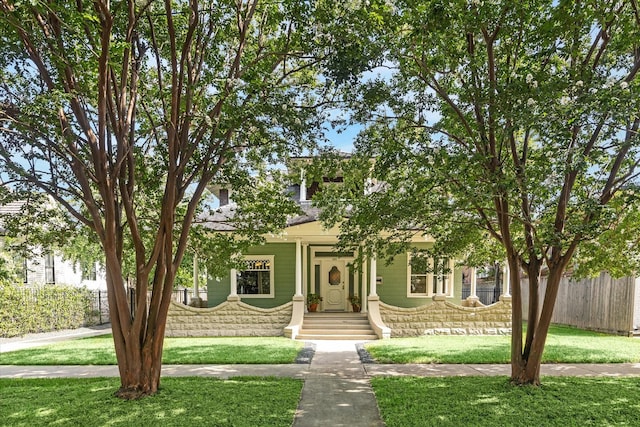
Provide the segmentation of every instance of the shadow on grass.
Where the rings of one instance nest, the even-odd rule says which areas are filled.
[[[413,338],[395,338],[390,340],[367,343],[366,349],[378,363],[451,363],[456,364],[465,363],[469,364],[508,363],[510,359],[511,336],[424,336]],[[550,331],[543,356],[543,363],[619,363],[640,362],[640,341],[625,337],[607,335],[566,327],[555,326]]]
[[[198,425],[225,426],[291,426],[302,388],[302,381],[292,379],[254,378],[237,378],[225,381],[208,378],[163,378],[160,392],[155,395],[135,401],[123,401],[113,396],[119,385],[118,379],[42,379],[0,380],[3,398],[0,402],[0,417],[2,425],[21,426],[74,425],[91,426],[171,425],[178,426]]]
[[[392,378],[375,377],[371,380],[383,418],[388,427],[401,426],[508,426],[512,425],[543,426],[622,425],[633,425],[637,422],[640,411],[640,381],[636,378],[606,378],[542,377],[542,387],[517,387],[511,385],[506,377]]]
[[[264,338],[251,337],[241,338],[167,338],[164,345],[163,364],[281,364],[294,363],[304,344],[300,342],[287,339],[270,337]],[[116,360],[112,336],[101,336],[57,343],[48,346],[0,354],[0,364],[15,365],[115,365]]]

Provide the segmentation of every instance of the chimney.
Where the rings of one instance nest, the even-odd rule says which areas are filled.
[[[224,206],[229,204],[229,190],[227,189],[220,189],[219,192],[219,200],[220,206]]]

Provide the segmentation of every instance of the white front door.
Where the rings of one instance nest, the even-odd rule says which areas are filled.
[[[321,277],[320,291],[323,298],[323,302],[322,306],[324,311],[345,311],[347,300],[346,291],[348,275],[345,260],[323,260],[321,264]]]

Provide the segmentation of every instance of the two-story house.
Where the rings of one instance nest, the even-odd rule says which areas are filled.
[[[243,271],[232,270],[224,277],[210,279],[208,285],[208,308],[198,309],[174,304],[170,310],[167,331],[167,336],[190,336],[225,335],[248,336],[282,335],[302,339],[335,339],[344,338],[369,339],[430,334],[491,334],[510,333],[511,302],[508,293],[490,306],[483,306],[476,295],[475,279],[466,284],[468,297],[462,299],[463,269],[450,260],[431,260],[432,269],[412,267],[409,253],[396,257],[391,265],[371,258],[356,266],[357,253],[337,251],[338,228],[325,229],[318,218],[319,211],[310,200],[319,187],[319,182],[307,182],[303,173],[289,189],[300,205],[303,214],[289,219],[285,229],[280,234],[266,236],[267,243],[245,253],[246,267]],[[214,190],[220,202],[217,219],[223,219],[233,211],[233,189],[220,188]],[[233,232],[232,228],[213,217],[209,226],[216,232]],[[310,295],[319,296],[321,300],[316,313],[309,313],[308,300]],[[412,244],[421,249],[434,244],[431,238],[415,237]],[[302,169],[309,158],[299,158],[294,160]],[[352,301],[359,301],[360,312],[354,312]]]

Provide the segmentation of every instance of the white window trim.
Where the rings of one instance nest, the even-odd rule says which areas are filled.
[[[406,290],[407,298],[427,298],[432,297],[437,294],[433,292],[434,280],[434,272],[426,273],[427,278],[426,282],[426,293],[411,293],[411,278],[412,274],[411,267],[411,253],[407,253],[407,285]],[[454,296],[454,262],[450,258],[449,263],[449,269],[450,271],[447,275],[447,293],[443,294],[450,299]],[[433,265],[433,259],[429,259],[429,264],[431,268]]]
[[[254,298],[275,298],[275,288],[274,275],[275,265],[274,261],[275,257],[274,255],[245,255],[243,258],[246,260],[269,260],[270,266],[269,272],[270,288],[270,294],[246,294],[238,293],[237,295],[242,299],[249,298],[253,299]],[[238,269],[236,274],[244,270]]]
[[[411,259],[412,258],[411,253],[407,253],[407,298],[425,298],[431,296],[431,291],[433,287],[433,274],[426,273],[426,293],[411,293],[411,280],[412,276]],[[430,266],[433,260],[429,260]]]

